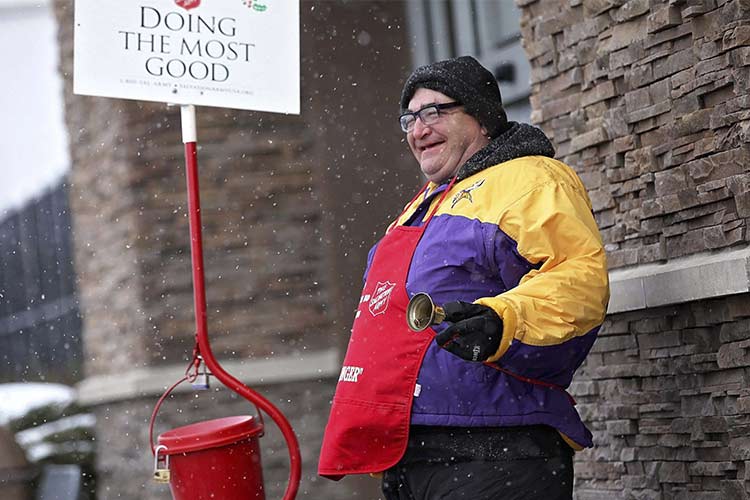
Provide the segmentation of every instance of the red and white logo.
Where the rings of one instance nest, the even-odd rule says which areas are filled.
[[[175,0],[175,3],[186,10],[189,10],[195,8],[199,6],[201,2],[201,0]]]
[[[392,292],[396,284],[388,281],[384,282],[386,283],[380,282],[377,283],[369,301],[369,310],[373,316],[377,316],[378,314],[382,314],[386,312]]]

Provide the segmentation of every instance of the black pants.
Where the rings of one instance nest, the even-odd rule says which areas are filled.
[[[470,429],[464,428],[413,428],[405,457],[395,466],[384,473],[382,487],[386,500],[445,500],[459,499],[484,500],[572,500],[573,473],[572,450],[553,429],[545,426]]]

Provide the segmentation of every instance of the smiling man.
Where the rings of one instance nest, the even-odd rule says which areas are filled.
[[[489,143],[487,130],[474,118],[462,110],[462,104],[440,92],[424,88],[418,88],[409,104],[409,109],[416,109],[401,116],[402,128],[406,128],[408,143],[425,176],[429,181],[437,183],[454,175],[457,171],[471,156]]]
[[[554,159],[554,148],[542,131],[530,125],[508,122],[494,75],[469,56],[420,67],[409,77],[402,92],[399,124],[427,182],[369,253],[364,287],[343,366],[357,368],[357,376],[339,378],[321,453],[318,473],[335,480],[347,474],[382,473],[382,487],[386,500],[479,499],[567,500],[573,498],[573,451],[592,446],[592,435],[585,427],[566,388],[592,346],[605,315],[609,292],[605,254],[584,186],[571,168]],[[446,321],[418,333],[408,329],[405,311],[410,297],[424,291],[445,309]]]

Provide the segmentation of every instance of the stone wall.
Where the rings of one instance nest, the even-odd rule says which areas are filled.
[[[750,491],[750,342],[750,296],[743,295],[613,315],[609,317],[599,338],[572,386],[571,392],[578,401],[578,409],[594,434],[594,448],[578,454],[576,466],[576,499],[581,500],[620,499],[731,500],[748,498]]]
[[[523,0],[522,30],[525,48],[532,64],[533,121],[546,130],[557,147],[558,157],[575,166],[589,188],[597,218],[606,241],[611,268],[653,262],[747,243],[747,221],[750,216],[750,175],[746,166],[750,147],[750,5],[743,1],[702,0],[698,1],[600,0],[564,2]]]
[[[578,0],[564,3],[551,0],[520,0],[524,46],[531,61],[533,120],[551,136],[561,159],[575,167],[588,187],[605,241],[613,278],[665,261],[676,266],[664,282],[649,285],[661,306],[615,307],[572,387],[580,411],[594,432],[595,448],[577,455],[577,498],[734,500],[750,498],[750,319],[750,296],[746,293],[708,299],[693,295],[689,302],[669,300],[681,295],[668,287],[704,289],[701,282],[722,278],[694,273],[698,257],[707,261],[747,244],[750,209],[750,89],[750,4],[744,1]],[[745,258],[734,271],[746,277]],[[627,302],[613,296],[613,304]]]
[[[304,462],[302,498],[373,497],[377,482],[353,480],[334,486],[316,479],[316,460],[337,374],[328,365],[302,380],[295,372],[314,373],[318,367],[304,366],[310,354],[330,352],[343,356],[368,248],[403,203],[401,188],[410,193],[418,186],[418,170],[413,166],[396,121],[401,83],[411,64],[403,28],[403,3],[382,1],[338,2],[302,2],[301,19],[302,114],[298,117],[199,107],[197,112],[201,193],[209,329],[214,355],[252,372],[257,361],[291,360],[287,382],[253,387],[285,410],[300,437]],[[195,340],[183,149],[178,109],[159,104],[77,96],[72,95],[73,1],[54,1],[60,32],[61,70],[65,78],[66,119],[71,141],[71,200],[86,357],[86,378],[80,386],[81,396],[96,412],[100,498],[167,498],[169,494],[149,483],[151,460],[145,433],[151,406],[186,364]],[[247,404],[224,395],[207,406],[191,409],[192,398],[179,395],[161,414],[163,428],[246,410]],[[286,477],[286,463],[270,455],[266,461],[267,487],[276,494]],[[270,421],[263,447],[280,457],[283,444]],[[264,380],[263,371],[253,379]]]

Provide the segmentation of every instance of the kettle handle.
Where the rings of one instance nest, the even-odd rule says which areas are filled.
[[[189,378],[189,375],[185,375],[184,377],[179,380],[167,389],[162,395],[157,402],[153,410],[150,418],[149,427],[149,444],[151,448],[152,454],[156,454],[153,438],[153,430],[157,413],[161,406],[163,402],[171,393],[176,387]]]
[[[153,431],[157,414],[164,400],[171,394],[173,390],[183,382],[191,380],[196,377],[192,374],[186,374],[166,390],[158,400],[152,412],[149,423],[149,444],[151,448],[152,454],[156,455],[156,448],[153,437]],[[263,416],[257,406],[255,408],[261,428],[264,428]]]

